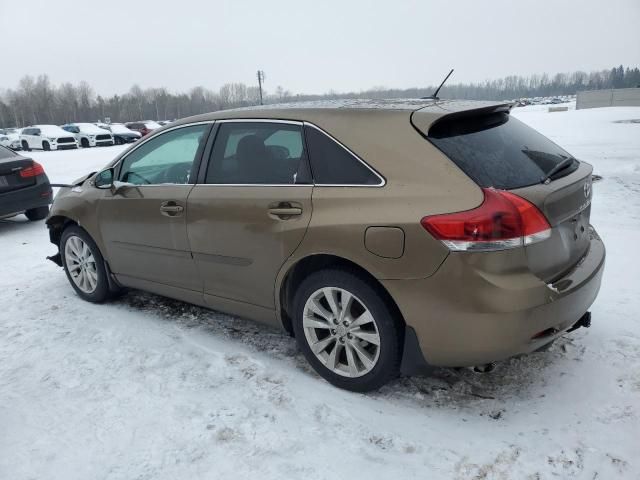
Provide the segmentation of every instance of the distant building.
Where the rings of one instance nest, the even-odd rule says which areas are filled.
[[[616,106],[640,106],[640,88],[626,88],[622,89],[612,89],[602,90],[582,91],[577,93],[576,105],[576,109],[582,109],[603,107]]]

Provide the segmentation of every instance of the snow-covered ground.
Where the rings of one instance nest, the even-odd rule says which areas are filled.
[[[581,159],[592,163],[603,180],[595,184],[592,220],[608,246],[608,261],[601,293],[593,307],[593,328],[577,330],[548,351],[501,363],[493,374],[479,376],[467,371],[440,370],[431,378],[400,378],[376,394],[358,395],[333,388],[312,372],[287,335],[253,323],[145,293],[132,292],[112,303],[97,306],[78,300],[60,269],[44,258],[54,252],[43,223],[30,223],[20,216],[0,223],[0,479],[155,479],[246,478],[276,479],[405,478],[561,478],[604,479],[640,477],[640,253],[640,124],[613,122],[640,118],[640,108],[613,108],[547,113],[547,106],[517,108],[513,114],[546,134]],[[52,181],[66,182],[104,165],[121,147],[63,152],[32,153],[44,165]]]

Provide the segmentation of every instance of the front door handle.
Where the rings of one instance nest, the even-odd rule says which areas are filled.
[[[269,208],[268,211],[269,215],[273,218],[286,220],[293,217],[301,215],[303,211],[301,207],[291,205],[289,202],[282,202],[274,206]]]
[[[161,204],[160,209],[161,214],[166,216],[173,217],[181,215],[184,210],[183,206],[174,201],[166,201]]]

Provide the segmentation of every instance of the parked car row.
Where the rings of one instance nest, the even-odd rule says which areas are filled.
[[[171,122],[167,121],[158,122],[146,120],[126,123],[69,123],[61,126],[53,125],[32,125],[21,129],[11,128],[0,129],[0,145],[15,150],[29,151],[33,149],[38,149],[46,151],[55,150],[85,148],[100,146],[120,145],[133,142],[153,131]]]
[[[525,98],[515,99],[511,101],[514,102],[514,106],[519,107],[527,106],[532,105],[552,105],[571,102],[575,101],[576,95],[566,95],[568,96],[546,97],[541,97]]]

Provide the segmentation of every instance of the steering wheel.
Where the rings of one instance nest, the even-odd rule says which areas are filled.
[[[127,180],[132,176],[134,176],[140,179],[146,184],[150,184],[153,183],[141,175],[135,172],[131,171],[126,173]]]
[[[191,172],[191,165],[182,163],[180,164],[176,164],[164,171],[163,177],[164,183],[184,184],[188,183]]]

